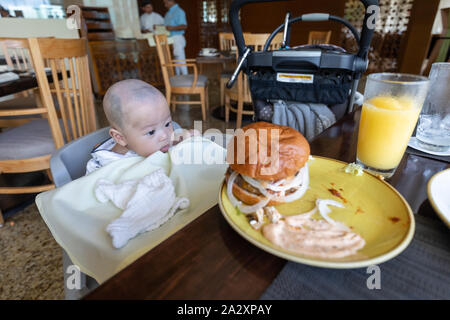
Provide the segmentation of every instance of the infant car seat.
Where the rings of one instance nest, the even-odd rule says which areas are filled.
[[[361,34],[345,19],[324,13],[318,13],[306,14],[293,18],[287,13],[284,23],[275,29],[266,41],[263,51],[254,52],[251,47],[246,47],[239,18],[239,10],[246,4],[251,3],[284,1],[286,0],[234,0],[230,7],[230,21],[239,54],[239,64],[227,85],[230,89],[241,70],[248,75],[249,83],[255,114],[255,120],[267,120],[268,107],[278,100],[307,103],[317,103],[331,105],[346,104],[347,111],[352,111],[356,89],[360,78],[367,69],[368,63],[368,53],[373,32],[378,5],[378,0],[361,0],[365,8],[364,22]],[[327,21],[329,20],[336,21],[345,25],[351,32],[357,41],[359,48],[357,54],[345,52],[342,48],[331,45],[289,47],[290,29],[292,24],[301,21]],[[268,50],[269,45],[276,34],[284,30],[283,46],[279,49],[272,51]]]

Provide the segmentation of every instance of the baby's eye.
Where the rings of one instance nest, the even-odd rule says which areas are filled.
[[[149,135],[153,135],[155,132],[155,130],[152,130],[147,133]]]
[[[169,127],[171,123],[172,122],[168,122],[165,126],[165,127]]]

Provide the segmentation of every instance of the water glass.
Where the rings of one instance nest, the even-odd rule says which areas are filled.
[[[450,63],[433,63],[429,76],[430,82],[430,88],[420,115],[416,133],[416,137],[419,145],[425,149],[432,151],[450,151]]]

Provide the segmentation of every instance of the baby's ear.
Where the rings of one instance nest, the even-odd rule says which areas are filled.
[[[121,132],[113,128],[112,127],[109,131],[110,136],[113,138],[116,143],[124,147],[128,146],[127,145],[127,143],[126,139]]]

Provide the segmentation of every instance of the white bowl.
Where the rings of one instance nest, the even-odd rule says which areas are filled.
[[[450,229],[450,199],[449,195],[450,185],[450,169],[446,169],[437,173],[429,180],[427,188],[428,197],[431,204],[434,209],[439,216]]]

